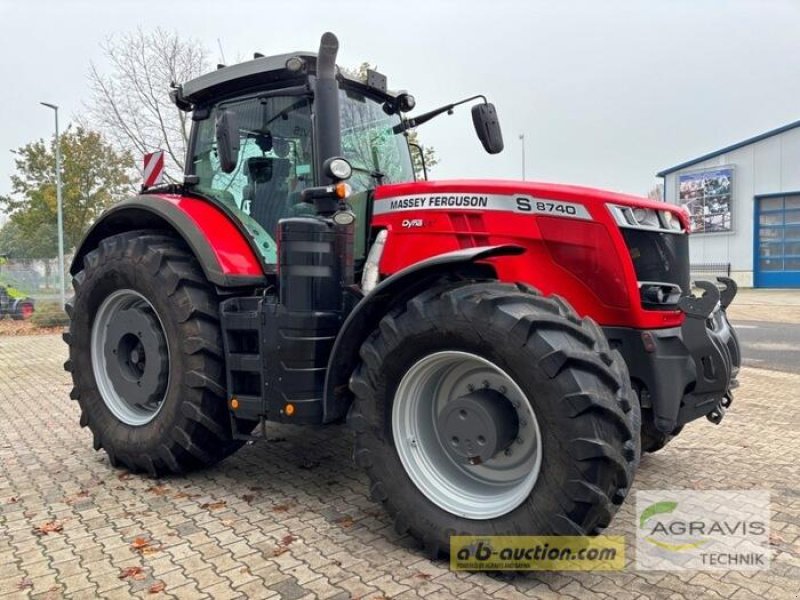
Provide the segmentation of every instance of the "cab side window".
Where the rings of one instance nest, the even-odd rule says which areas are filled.
[[[278,221],[303,210],[298,204],[302,189],[313,185],[311,123],[311,113],[308,99],[303,97],[281,96],[265,98],[253,98],[222,104],[212,110],[210,116],[199,124],[193,158],[193,172],[198,178],[197,189],[227,205],[247,226],[252,227],[253,221],[274,240]],[[230,173],[222,173],[217,156],[214,125],[216,113],[220,110],[231,110],[235,112],[239,126],[240,148],[236,168]]]

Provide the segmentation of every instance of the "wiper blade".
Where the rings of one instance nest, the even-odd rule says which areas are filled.
[[[353,165],[350,167],[355,171],[364,173],[377,180],[379,185],[385,177],[385,174],[379,171]]]

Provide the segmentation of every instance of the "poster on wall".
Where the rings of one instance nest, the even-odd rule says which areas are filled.
[[[726,232],[731,231],[731,223],[733,172],[733,167],[724,167],[679,175],[678,181],[679,191],[679,204],[687,209],[689,213],[693,232],[698,233]]]

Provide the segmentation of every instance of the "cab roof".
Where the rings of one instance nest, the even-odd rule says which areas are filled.
[[[298,81],[310,74],[316,74],[317,52],[299,51],[272,56],[260,56],[244,62],[228,66],[224,66],[182,84],[177,90],[175,102],[180,107],[182,103],[192,105],[204,104],[225,96],[268,87],[274,87],[275,83],[283,81]],[[357,85],[387,99],[394,99],[397,93],[387,90],[381,90],[368,86],[363,82],[349,76],[337,69],[337,78]],[[305,63],[304,69],[299,72],[286,69],[287,60],[294,57],[301,58]],[[188,111],[191,106],[185,106]]]

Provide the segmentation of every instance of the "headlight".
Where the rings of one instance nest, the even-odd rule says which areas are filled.
[[[652,229],[666,232],[679,233],[683,231],[683,226],[680,219],[673,211],[663,210],[657,210],[644,207],[628,206],[609,204],[608,207],[612,215],[619,226],[624,228],[643,229]]]
[[[336,157],[325,161],[323,168],[327,175],[338,180],[346,180],[352,175],[352,168],[348,161],[342,158]]]
[[[679,219],[673,212],[669,211],[660,211],[663,223],[666,228],[673,231],[682,231],[682,225]]]
[[[658,228],[660,224],[656,210],[645,208],[637,207],[633,209],[633,216],[637,224],[644,227],[651,227]]]

